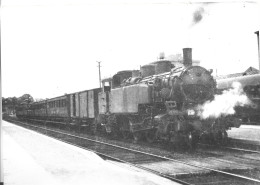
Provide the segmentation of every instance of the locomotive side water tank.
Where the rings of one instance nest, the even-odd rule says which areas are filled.
[[[133,85],[132,85],[120,88],[114,89],[111,90],[110,103],[111,107],[110,108],[111,113],[138,113],[138,105],[141,104],[145,104],[152,103],[152,87],[147,85],[148,84],[135,84]]]

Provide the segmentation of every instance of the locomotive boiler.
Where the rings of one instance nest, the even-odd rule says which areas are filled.
[[[226,135],[226,129],[232,126],[223,123],[216,119],[210,119],[202,120],[198,115],[197,106],[214,98],[216,87],[216,83],[211,74],[211,72],[200,66],[192,66],[192,52],[191,48],[183,48],[183,63],[174,62],[174,64],[167,60],[161,60],[141,67],[141,71],[123,71],[119,72],[111,78],[102,80],[103,90],[99,95],[99,115],[96,121],[97,127],[108,133],[115,135],[122,135],[125,137],[133,136],[135,140],[140,140],[144,135],[148,142],[152,142],[158,139],[174,142],[184,141],[188,146],[193,147],[197,142],[200,136],[206,133],[216,133],[222,136]]]

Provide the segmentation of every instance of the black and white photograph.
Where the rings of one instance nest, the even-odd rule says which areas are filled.
[[[253,185],[260,184],[260,49],[259,42],[260,20],[260,1],[222,0],[206,1],[200,0],[28,0],[1,0],[1,70],[0,165],[0,185],[168,185]]]

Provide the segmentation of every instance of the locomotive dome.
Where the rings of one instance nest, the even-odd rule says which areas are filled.
[[[141,66],[141,74],[143,78],[154,75],[155,73],[155,65],[153,64],[146,64],[148,65]]]

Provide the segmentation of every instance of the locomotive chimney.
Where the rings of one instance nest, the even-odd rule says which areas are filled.
[[[183,63],[185,67],[189,67],[192,66],[192,48],[183,48]]]

